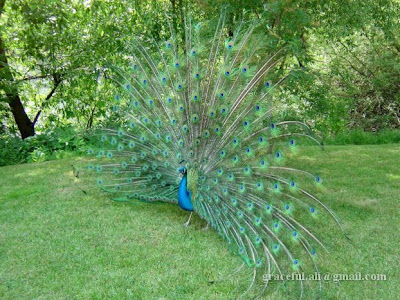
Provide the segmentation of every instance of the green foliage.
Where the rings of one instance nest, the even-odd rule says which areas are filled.
[[[326,111],[340,114],[345,126],[341,130],[345,132],[350,129],[360,129],[368,131],[378,131],[384,129],[400,128],[400,88],[398,81],[400,74],[400,56],[399,27],[400,3],[396,1],[385,0],[379,1],[366,0],[368,1],[349,1],[345,2],[331,1],[324,1],[316,6],[326,12],[324,15],[318,14],[314,18],[318,25],[311,33],[310,52],[314,54],[314,63],[311,67],[313,71],[319,78],[318,82],[326,87],[325,97],[329,97],[332,104]],[[325,125],[325,127],[329,127],[329,114]],[[310,101],[315,101],[319,97],[315,97]],[[339,131],[331,130],[334,134]],[[313,109],[319,105],[312,105]]]
[[[59,127],[53,130],[48,130],[33,137],[22,140],[18,137],[8,137],[6,136],[0,140],[0,166],[24,163],[29,162],[37,162],[74,156],[83,154],[88,145],[95,145],[97,141],[95,136],[92,131],[77,131],[71,127]]]

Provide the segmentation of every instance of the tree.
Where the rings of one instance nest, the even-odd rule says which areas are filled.
[[[2,8],[2,17],[0,27],[2,61],[0,93],[12,112],[22,138],[34,135],[38,124],[41,123],[42,127],[57,126],[68,122],[83,127],[91,127],[98,116],[104,116],[108,103],[106,99],[112,97],[113,88],[104,89],[96,96],[97,86],[98,70],[112,64],[123,65],[127,63],[125,59],[128,41],[134,36],[136,32],[159,39],[167,27],[156,20],[163,18],[165,4],[157,0],[150,6],[142,1],[128,1],[75,3],[35,0],[30,1],[20,0],[1,0]],[[44,113],[46,118],[41,120]]]
[[[15,121],[23,139],[35,135],[35,125],[42,111],[43,110],[39,110],[33,120],[29,118],[19,95],[18,84],[13,75],[8,61],[5,47],[2,36],[0,36],[0,73],[1,83],[0,87],[9,105]],[[26,81],[47,78],[48,76],[52,76],[54,83],[53,87],[46,97],[46,101],[51,98],[62,81],[61,75],[57,73],[54,73],[50,75],[42,75],[23,78],[19,81]],[[2,15],[4,10],[5,0],[0,0],[0,16]]]

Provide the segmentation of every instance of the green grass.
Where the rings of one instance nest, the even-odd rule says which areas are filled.
[[[139,203],[134,205],[111,202],[106,196],[95,189],[86,189],[87,195],[80,189],[82,182],[73,176],[71,164],[79,164],[77,160],[61,160],[48,162],[4,167],[0,169],[0,299],[232,299],[236,296],[237,278],[209,283],[228,274],[241,264],[241,260],[228,252],[224,242],[213,230],[203,231],[204,222],[196,217],[188,228],[182,226],[189,215],[173,205]],[[319,228],[325,234],[330,253],[321,257],[318,262],[323,272],[338,273],[387,274],[387,281],[342,281],[338,283],[326,282],[323,287],[323,299],[397,299],[400,294],[399,282],[400,208],[399,198],[400,194],[400,145],[381,145],[377,146],[329,146],[324,152],[309,146],[298,164],[308,164],[325,178],[324,201],[336,212],[353,242],[348,242],[335,228],[333,222],[327,223],[333,227]],[[273,286],[266,294],[265,299],[291,299],[295,296]]]

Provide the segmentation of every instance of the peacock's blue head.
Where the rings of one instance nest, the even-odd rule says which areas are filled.
[[[179,168],[178,171],[182,176],[186,174],[187,172],[187,171],[186,167],[183,166]]]

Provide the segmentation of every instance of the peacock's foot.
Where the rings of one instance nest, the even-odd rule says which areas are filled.
[[[207,231],[209,227],[209,224],[206,225],[206,226],[202,228],[203,231]]]
[[[188,227],[192,216],[193,212],[191,212],[189,218],[187,222],[183,224],[185,227]]]

